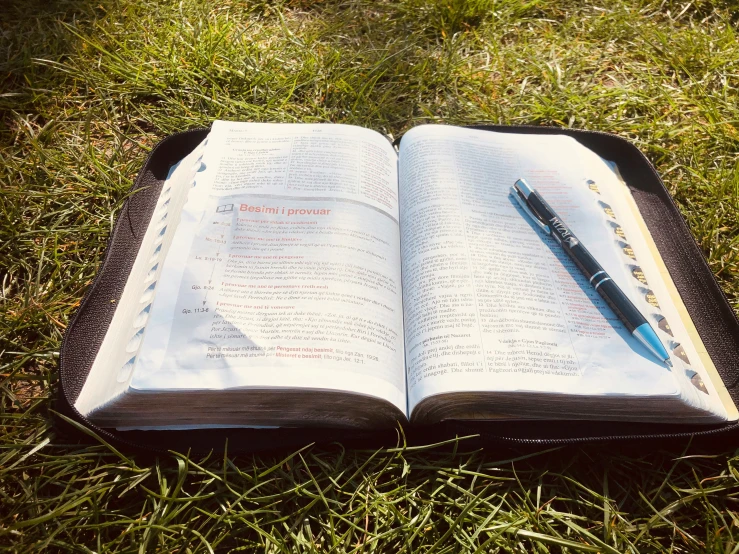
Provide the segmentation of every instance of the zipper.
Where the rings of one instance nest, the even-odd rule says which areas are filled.
[[[121,224],[121,218],[130,199],[130,196],[124,202],[114,223],[102,261],[101,265],[74,315],[67,326],[63,336],[60,351],[60,368],[64,366],[62,356],[68,336],[86,305],[102,274],[112,249],[110,247],[118,229]],[[75,419],[82,423],[91,430],[114,443],[127,445],[139,449],[144,448],[148,450],[160,453],[166,453],[166,450],[142,445],[131,441],[111,432],[96,426],[78,411],[69,397],[65,386],[62,372],[60,370],[60,386],[65,399]],[[200,127],[174,133],[159,141],[148,154],[129,192],[137,190],[150,162],[160,147],[174,139],[181,136],[210,130],[206,127]]]
[[[567,438],[537,439],[510,437],[495,435],[485,435],[481,433],[477,433],[481,438],[492,441],[534,446],[536,445],[547,446],[602,443],[607,442],[615,442],[657,440],[700,437],[708,437],[728,434],[739,429],[739,423],[735,423],[729,426],[709,430],[690,432],[666,433],[657,433],[636,435],[609,435],[585,437]]]
[[[725,427],[700,431],[689,432],[591,436],[587,437],[535,439],[486,434],[473,428],[470,432],[485,441],[509,444],[535,446],[549,446],[632,441],[659,440],[699,437],[709,437],[728,434],[739,429],[739,422]],[[666,194],[679,217],[682,228],[691,235],[690,230],[676,203],[668,191],[653,165],[640,149],[627,140],[607,132],[576,129],[565,129],[527,125],[515,125],[507,126],[481,124],[468,126],[469,128],[485,130],[518,129],[540,130],[545,129],[574,132],[575,134],[604,136],[627,144],[631,150],[636,152],[647,165],[660,186]],[[165,455],[169,450],[129,440],[119,432],[108,431],[95,425],[78,411],[68,397],[62,373],[60,371],[60,387],[73,418],[101,437],[114,444],[127,446],[136,450],[142,450]],[[121,217],[129,200],[128,198],[122,206],[111,233],[101,266],[75,314],[65,330],[60,351],[60,367],[63,366],[61,353],[64,349],[67,338],[78,317],[82,312],[99,280],[111,251],[110,246],[121,223]],[[148,155],[133,184],[131,191],[137,189],[150,162],[161,146],[178,137],[192,133],[208,131],[207,126],[178,132],[168,136],[158,142]],[[701,251],[698,249],[704,269],[708,271],[726,303],[728,299],[716,280]],[[323,438],[316,438],[317,442],[331,442],[332,431],[328,431]],[[732,309],[734,319],[739,327],[739,320]],[[275,444],[275,448],[290,446],[286,444]],[[393,142],[399,146],[402,136]],[[410,426],[408,436],[412,436],[414,430]],[[356,439],[361,432],[347,438]],[[310,442],[310,436],[306,436],[306,442]],[[206,447],[203,452],[211,450]]]

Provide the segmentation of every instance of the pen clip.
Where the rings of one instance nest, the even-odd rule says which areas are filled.
[[[511,194],[513,195],[520,206],[535,224],[544,232],[549,235],[551,235],[551,230],[548,225],[543,222],[528,206],[526,199],[520,189],[515,184],[510,189]]]

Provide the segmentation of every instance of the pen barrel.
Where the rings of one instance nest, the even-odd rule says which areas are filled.
[[[606,272],[543,198],[533,191],[527,198],[527,203],[540,220],[548,225],[551,237],[557,241],[604,300],[631,333],[647,321],[621,289],[614,283]]]

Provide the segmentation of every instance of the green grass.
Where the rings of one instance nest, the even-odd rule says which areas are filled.
[[[558,125],[605,130],[632,139],[656,163],[735,310],[739,311],[739,51],[736,3],[648,1],[595,3],[505,0],[271,1],[35,0],[0,3],[0,388],[0,550],[82,552],[336,551],[415,552],[495,551],[538,552],[739,552],[739,457],[730,443],[723,452],[702,455],[694,448],[626,452],[613,446],[546,450],[539,452],[473,451],[463,439],[452,449],[345,450],[339,445],[309,448],[289,456],[131,457],[98,443],[68,444],[53,431],[53,400],[58,380],[58,353],[63,332],[98,268],[115,217],[148,150],[166,134],[219,119],[271,121],[328,121],[363,125],[394,136],[421,122],[466,123],[480,121]]]

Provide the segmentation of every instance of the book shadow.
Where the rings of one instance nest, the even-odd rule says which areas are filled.
[[[616,315],[607,305],[596,303],[596,299],[601,300],[600,296],[590,284],[581,272],[571,264],[571,260],[563,248],[558,245],[556,241],[535,225],[517,202],[509,194],[508,199],[526,223],[557,259],[572,278],[573,282],[577,284],[596,310],[601,314],[603,318],[624,341],[634,353],[648,361],[654,363],[654,358],[627,330],[622,324],[617,326],[613,321],[618,319]],[[669,367],[663,366],[669,371]]]
[[[194,342],[205,348],[204,354],[212,369],[216,369],[229,371],[238,370],[234,365],[238,362],[255,367],[260,367],[268,357],[268,348],[260,345],[250,336],[251,330],[241,322],[237,320],[232,320],[218,312],[219,317],[218,326],[210,335],[217,334],[219,337],[193,337]]]

